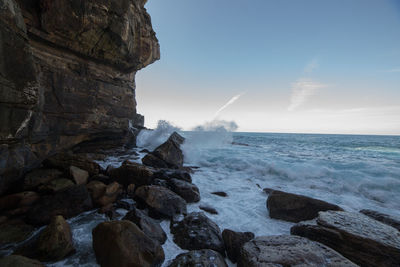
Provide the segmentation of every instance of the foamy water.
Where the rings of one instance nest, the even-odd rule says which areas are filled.
[[[201,167],[192,175],[193,181],[200,189],[201,202],[188,205],[188,211],[199,211],[199,205],[204,204],[214,207],[218,211],[218,215],[207,214],[222,230],[228,228],[237,231],[251,231],[257,235],[268,235],[289,234],[292,223],[270,219],[266,206],[267,195],[261,189],[266,187],[314,197],[339,205],[346,210],[353,211],[369,208],[400,218],[400,137],[380,136],[318,135],[286,134],[236,133],[232,134],[216,127],[217,131],[180,132],[186,139],[183,149],[186,165]],[[69,258],[54,265],[57,266],[73,265],[96,266],[94,255],[91,245],[91,229],[106,219],[102,216],[94,213],[87,213],[70,220],[78,253]],[[144,147],[152,149],[166,140],[174,128],[164,127],[163,130],[142,132],[137,141]],[[176,255],[185,251],[174,244],[169,229],[169,221],[165,220],[161,224],[168,236],[168,240],[163,246],[166,256],[163,266],[167,266]],[[102,165],[112,164],[118,166],[123,159],[116,157],[109,157]],[[224,191],[229,195],[225,198],[210,194],[215,191]]]

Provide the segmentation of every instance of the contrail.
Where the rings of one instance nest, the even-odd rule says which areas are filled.
[[[229,106],[233,104],[236,101],[244,94],[246,93],[242,93],[234,96],[225,104],[219,109],[218,110],[215,114],[214,117],[217,117],[219,114],[221,112]]]

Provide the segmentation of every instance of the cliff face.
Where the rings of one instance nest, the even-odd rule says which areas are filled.
[[[1,0],[0,5],[0,195],[9,189],[23,173],[36,166],[48,156],[85,141],[102,141],[107,140],[116,144],[124,144],[137,128],[143,126],[143,117],[136,112],[135,89],[134,79],[136,71],[159,59],[159,45],[151,25],[151,20],[144,7],[146,0]]]

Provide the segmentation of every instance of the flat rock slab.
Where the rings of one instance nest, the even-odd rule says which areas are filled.
[[[337,267],[342,266],[355,267],[356,265],[335,251],[326,246],[316,242],[311,241],[305,238],[287,235],[282,235],[280,236],[266,236],[258,237],[244,244],[239,257],[238,258],[238,267],[291,266],[316,266]]]
[[[305,224],[299,224],[291,228],[291,234],[299,235],[324,244],[334,249],[354,262],[363,266],[399,266],[400,260],[400,232],[396,229],[373,219],[360,213],[348,212],[339,212],[329,211],[320,213],[317,219],[317,225]]]
[[[400,231],[400,218],[395,218],[389,215],[381,213],[376,211],[365,209],[363,210],[361,210],[360,213],[364,214],[370,217],[383,223],[393,227]]]

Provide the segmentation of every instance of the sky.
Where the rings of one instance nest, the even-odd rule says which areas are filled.
[[[186,130],[213,120],[234,121],[239,126],[238,131],[249,132],[324,133],[359,134],[391,134],[400,135],[400,0],[338,0],[332,1],[306,0],[149,0],[146,5],[161,46],[161,59],[137,73],[136,80],[137,111],[145,116],[145,125],[151,128],[156,126],[158,120],[166,120]]]

